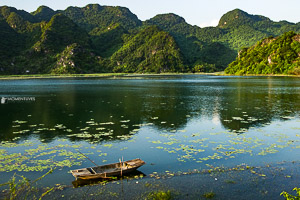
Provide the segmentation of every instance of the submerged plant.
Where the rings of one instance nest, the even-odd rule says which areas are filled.
[[[225,180],[225,183],[230,184],[234,184],[237,183],[233,180]]]
[[[8,189],[4,190],[6,192],[6,196],[5,199],[15,200],[16,199],[25,199],[23,200],[30,199],[38,199],[35,195],[35,193],[39,190],[35,186],[38,181],[42,179],[47,175],[53,172],[53,168],[47,172],[47,173],[33,181],[31,181],[25,177],[15,174],[13,176],[7,183],[1,184],[0,183],[0,187],[7,186],[8,186]],[[47,188],[47,190],[38,198],[40,199],[49,193],[55,188],[53,187],[51,188]],[[17,177],[19,177],[19,180],[17,180]]]
[[[151,192],[146,199],[153,200],[170,200],[172,199],[172,195],[170,190],[166,191],[163,191]]]
[[[208,193],[204,193],[203,196],[204,197],[208,199],[211,199],[215,197],[215,193],[213,192],[206,192]]]
[[[299,188],[295,187],[297,188],[292,189],[296,191],[297,196],[292,195],[284,191],[280,194],[280,195],[284,196],[286,200],[300,200],[300,188]]]

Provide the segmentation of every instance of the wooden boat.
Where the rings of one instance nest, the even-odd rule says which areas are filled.
[[[94,179],[101,179],[109,178],[117,176],[121,176],[125,174],[129,173],[135,170],[145,164],[144,160],[138,159],[134,159],[132,160],[110,164],[99,166],[74,170],[71,170],[72,175],[77,179],[87,180]]]

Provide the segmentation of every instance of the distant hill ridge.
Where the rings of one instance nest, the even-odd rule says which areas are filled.
[[[69,7],[64,10],[54,10],[45,6],[41,6],[35,11],[31,13],[11,7],[5,6],[0,6],[0,74],[27,74],[50,73],[88,73],[111,72],[139,72],[143,73],[180,72],[204,72],[223,71],[237,56],[239,51],[244,47],[252,46],[259,41],[270,36],[279,36],[289,31],[300,32],[300,23],[296,24],[284,21],[275,22],[264,16],[252,15],[238,9],[229,12],[222,16],[217,27],[210,27],[202,28],[188,24],[184,18],[172,13],[158,15],[146,21],[142,21],[126,7],[103,6],[96,4],[90,4],[84,7]]]

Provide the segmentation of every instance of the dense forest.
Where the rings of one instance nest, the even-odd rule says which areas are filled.
[[[182,17],[172,13],[158,15],[146,21],[141,21],[127,8],[122,7],[102,6],[95,4],[90,4],[84,7],[70,7],[65,10],[55,11],[45,6],[40,7],[32,13],[6,6],[0,7],[0,74],[30,74],[51,73],[60,74],[83,73],[120,72],[158,73],[169,72],[209,72],[222,71],[230,64],[226,72],[243,74],[254,73],[295,73],[295,66],[299,66],[299,60],[293,59],[299,51],[293,41],[290,45],[280,44],[268,47],[276,50],[255,50],[255,52],[266,51],[263,55],[272,55],[272,64],[269,66],[265,58],[261,57],[258,65],[256,60],[251,63],[251,48],[247,49],[248,61],[242,61],[247,47],[254,45],[259,41],[264,44],[263,38],[277,37],[281,35],[294,41],[295,34],[300,32],[300,23],[295,24],[284,21],[275,22],[266,17],[249,14],[239,9],[228,12],[221,18],[218,26],[202,28],[188,24]],[[236,65],[249,65],[249,70],[244,71]],[[265,66],[273,69],[263,70]],[[240,51],[238,59],[234,61],[238,55]]]
[[[300,35],[295,33],[291,31],[286,33],[279,37],[275,38],[271,36],[258,42],[258,43],[250,48],[244,48],[240,51],[237,59],[229,65],[229,67],[225,69],[225,72],[229,74],[236,74],[240,75],[249,74],[289,74],[300,75]]]

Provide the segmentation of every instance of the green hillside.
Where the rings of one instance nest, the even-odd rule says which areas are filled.
[[[50,21],[52,17],[56,14],[57,14],[57,12],[46,6],[40,6],[36,11],[31,13],[34,17],[36,20],[37,21],[41,22],[42,21]]]
[[[111,58],[111,65],[116,66],[113,71],[116,72],[153,72],[157,73],[166,72],[183,72],[185,71],[183,63],[181,58],[180,51],[173,37],[169,34],[167,32],[161,31],[155,26],[151,26],[146,28],[140,32],[131,39],[125,43],[123,47],[113,54]]]
[[[237,51],[244,47],[251,46],[255,44],[260,40],[267,37],[272,36],[279,36],[289,31],[300,32],[300,26],[296,24],[290,23],[285,21],[275,22],[266,17],[258,15],[251,15],[239,9],[234,10],[227,13],[220,19],[218,27],[224,30],[225,34],[219,40],[226,43],[233,49]]]
[[[137,17],[137,16],[130,12],[129,8],[119,7],[105,6],[101,6],[97,4],[90,4],[82,8],[76,7],[70,7],[63,11],[61,13],[68,17],[72,20],[77,24],[88,31],[92,31],[95,28],[102,28],[110,26],[112,24],[118,24],[116,23],[122,24],[122,26],[128,30],[133,29],[142,24],[142,23]]]
[[[73,44],[66,47],[63,52],[56,57],[57,59],[56,63],[55,63],[51,69],[51,73],[58,74],[76,74],[85,73],[106,72],[104,67],[101,67],[100,63],[98,59],[90,50],[85,48],[81,46],[77,43],[73,43]]]
[[[244,48],[240,51],[237,59],[233,62],[226,68],[225,72],[229,74],[236,74],[240,75],[249,74],[291,74],[300,75],[300,35],[295,33],[291,31],[286,33],[281,36],[276,38],[272,37],[267,38],[260,41],[254,46],[248,48]]]
[[[93,48],[97,54],[101,56],[102,57],[107,58],[111,56],[119,49],[123,46],[124,42],[125,35],[129,35],[129,32],[120,24],[111,24],[110,26],[102,28],[95,28],[89,33],[91,37]]]
[[[68,45],[74,43],[78,43],[82,45],[88,46],[89,44],[89,36],[85,31],[85,30],[80,28],[80,27],[67,17],[62,14],[58,14],[54,16],[53,16],[51,20],[46,24],[42,27],[42,34],[39,41],[32,47],[37,51],[56,52],[61,52]]]
[[[109,72],[207,72],[222,71],[235,59],[242,48],[253,45],[264,38],[272,36],[276,37],[290,31],[300,33],[300,23],[295,24],[284,21],[275,22],[263,16],[252,15],[238,9],[228,12],[221,18],[218,26],[202,28],[188,24],[183,18],[175,14],[161,14],[143,22],[126,7],[101,6],[97,4],[90,4],[84,7],[70,7],[65,10],[55,11],[45,6],[41,6],[35,11],[31,13],[11,7],[4,6],[0,7],[0,74],[25,74],[54,73],[86,73]]]
[[[255,15],[251,15],[239,9],[235,9],[222,16],[217,27],[212,27],[200,28],[186,23],[184,19],[174,14],[170,14],[158,15],[151,19],[144,22],[146,24],[156,25],[161,28],[161,29],[170,33],[174,36],[183,55],[184,59],[184,63],[188,65],[192,69],[201,63],[207,66],[213,66],[213,69],[220,71],[225,69],[236,57],[239,50],[246,46],[252,46],[258,41],[266,37],[273,36],[278,36],[288,31],[300,32],[299,23],[295,24],[282,21],[283,22],[274,22],[266,17]],[[212,70],[208,67],[206,71]]]

